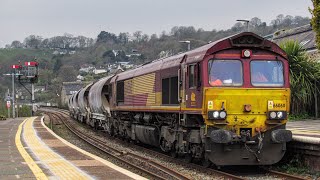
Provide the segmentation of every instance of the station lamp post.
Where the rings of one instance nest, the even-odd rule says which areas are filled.
[[[244,22],[246,25],[246,30],[248,33],[249,29],[249,23],[250,21],[249,20],[239,19],[236,21],[240,22]]]
[[[189,41],[178,41],[181,43],[187,43],[188,45],[188,50],[189,52],[191,48],[190,44],[191,46],[191,42]]]

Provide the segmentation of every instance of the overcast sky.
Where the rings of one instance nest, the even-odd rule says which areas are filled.
[[[307,7],[312,7],[311,0],[160,0],[156,1],[152,0],[0,0],[0,47],[10,43],[14,40],[19,40],[22,42],[25,37],[32,34],[39,35],[45,38],[68,33],[75,35],[82,35],[94,38],[103,30],[117,34],[120,32],[133,32],[139,30],[150,35],[154,33],[159,34],[164,30],[168,32],[174,26],[192,26],[206,30],[230,28],[236,21],[236,19],[250,19],[253,17],[258,17],[269,24],[272,19],[275,19],[278,14],[307,16],[311,17]]]

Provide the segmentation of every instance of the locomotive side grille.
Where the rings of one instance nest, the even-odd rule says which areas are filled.
[[[133,104],[133,100],[132,87],[132,79],[128,79],[130,80],[126,80],[124,86],[125,86],[124,91],[124,96],[125,94],[124,100],[125,100],[124,104],[127,105],[131,105]]]
[[[155,73],[150,73],[152,74],[149,74],[133,78],[132,85],[133,104],[136,105],[146,105],[155,104],[156,100],[155,91],[154,85],[155,87]]]

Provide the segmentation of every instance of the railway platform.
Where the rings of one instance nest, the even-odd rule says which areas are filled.
[[[144,178],[109,162],[77,147],[60,138],[44,125],[43,120],[39,117],[32,117],[28,118],[7,119],[6,121],[0,121],[0,179],[56,179],[144,179]]]
[[[303,120],[299,121],[291,121],[287,123],[287,129],[293,132],[293,141],[289,142],[288,145],[288,151],[289,151],[295,154],[300,154],[303,158],[305,162],[312,170],[320,172],[320,120]]]

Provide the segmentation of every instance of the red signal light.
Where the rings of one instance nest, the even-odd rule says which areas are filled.
[[[11,68],[14,69],[21,69],[23,67],[20,65],[12,65]]]
[[[32,62],[25,62],[25,66],[38,66],[38,63],[36,62],[30,61]]]

